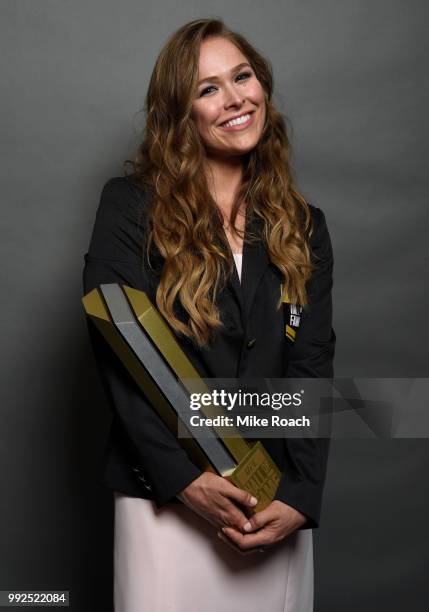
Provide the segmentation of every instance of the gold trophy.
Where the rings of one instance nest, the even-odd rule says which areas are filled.
[[[159,415],[177,437],[178,421],[189,431],[185,422],[189,414],[191,393],[210,393],[209,389],[180,346],[170,328],[144,292],[125,285],[113,283],[101,285],[84,296],[82,300],[86,313],[122,362]],[[259,440],[252,444],[243,438],[237,429],[228,426],[228,437],[222,426],[204,426],[198,428],[202,433],[201,437],[184,437],[178,439],[194,463],[205,471],[213,471],[255,496],[258,500],[253,513],[266,508],[275,496],[281,475],[280,470]],[[218,405],[201,406],[201,410],[209,419],[224,415]]]

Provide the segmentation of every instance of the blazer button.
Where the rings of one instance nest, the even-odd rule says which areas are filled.
[[[252,339],[248,341],[247,346],[247,348],[252,348],[256,342],[256,338],[252,338]]]
[[[145,478],[141,476],[138,477],[138,478],[142,483],[145,488],[149,491],[153,490],[152,489],[152,486],[149,484],[147,482]]]
[[[142,483],[146,489],[151,490],[152,488],[150,484],[147,481],[144,475],[142,474],[140,469],[138,470],[139,474],[137,477],[138,480],[142,482]]]

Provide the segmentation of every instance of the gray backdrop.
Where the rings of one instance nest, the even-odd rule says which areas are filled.
[[[426,238],[429,217],[426,199],[428,147],[425,131],[428,104],[426,38],[428,4],[417,0],[311,0],[248,2],[158,2],[98,0],[1,0],[2,130],[2,222],[1,259],[2,313],[1,490],[0,506],[1,542],[0,589],[69,589],[75,611],[110,610],[111,591],[112,506],[109,492],[95,484],[110,418],[92,360],[81,303],[81,272],[101,189],[106,179],[121,174],[121,162],[133,152],[141,122],[140,110],[154,62],[165,39],[179,26],[192,19],[217,15],[248,37],[272,62],[276,79],[276,102],[293,124],[294,164],[302,193],[326,213],[335,252],[335,327],[338,339],[336,376],[427,377],[427,259]],[[321,530],[316,533],[316,612],[426,610],[428,553],[427,440],[346,440],[332,443]]]

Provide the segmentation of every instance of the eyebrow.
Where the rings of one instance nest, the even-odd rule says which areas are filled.
[[[233,68],[229,71],[231,74],[238,70],[239,70],[244,67],[248,67],[251,68],[250,64],[246,62],[243,62]],[[210,81],[213,82],[213,81],[217,82],[219,81],[219,77],[215,75],[215,76],[206,77],[198,82],[198,86],[199,86],[204,82]]]

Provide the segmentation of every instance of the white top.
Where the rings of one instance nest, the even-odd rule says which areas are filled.
[[[241,277],[242,261],[242,253],[233,253],[233,255],[235,263],[240,281],[241,281]]]

